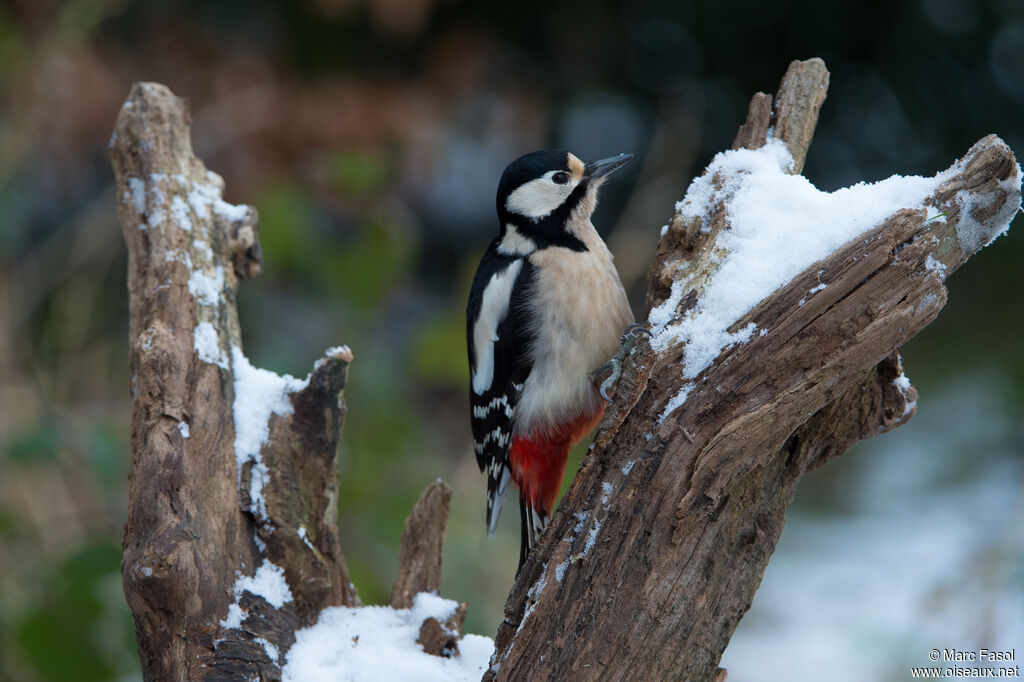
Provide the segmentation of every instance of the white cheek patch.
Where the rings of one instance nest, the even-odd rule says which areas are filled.
[[[481,395],[491,387],[494,370],[494,344],[498,341],[497,327],[507,314],[512,293],[512,288],[522,268],[522,260],[516,260],[506,269],[493,275],[485,288],[481,304],[480,313],[473,330],[474,351],[474,368],[472,378],[472,388],[476,394]]]
[[[560,185],[553,182],[549,177],[558,171],[551,171],[543,177],[524,184],[512,192],[506,201],[505,207],[511,213],[521,215],[532,219],[536,221],[548,215],[562,204],[576,186],[577,181],[573,181]]]

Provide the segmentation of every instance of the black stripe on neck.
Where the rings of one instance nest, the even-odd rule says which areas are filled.
[[[586,195],[588,182],[584,181],[579,184],[560,206],[543,218],[535,220],[509,212],[503,208],[499,212],[501,238],[506,232],[505,224],[512,223],[521,234],[534,242],[538,250],[554,246],[564,247],[577,252],[583,252],[588,250],[585,244],[578,238],[568,232],[567,227],[574,211]]]

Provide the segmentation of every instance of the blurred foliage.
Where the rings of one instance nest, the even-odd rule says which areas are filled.
[[[330,175],[340,193],[350,196],[359,198],[369,196],[373,191],[381,189],[387,180],[389,168],[387,161],[378,156],[354,153],[346,153],[342,152],[334,155],[330,160]]]
[[[134,648],[134,635],[129,621],[124,618],[124,608],[118,604],[119,579],[109,568],[120,563],[120,545],[111,539],[97,539],[63,560],[48,578],[48,593],[22,618],[16,638],[28,661],[48,679],[108,680],[126,672],[124,652]]]
[[[258,207],[265,274],[241,287],[239,301],[246,351],[255,364],[302,377],[325,347],[347,342],[354,350],[340,468],[340,523],[351,574],[365,602],[387,600],[403,519],[422,488],[437,475],[452,483],[454,495],[445,553],[444,594],[470,603],[467,630],[494,634],[519,551],[517,514],[507,512],[492,543],[483,530],[483,484],[469,446],[463,306],[475,262],[494,233],[494,188],[505,163],[531,148],[566,146],[587,159],[632,150],[639,160],[608,188],[595,222],[606,234],[640,313],[646,267],[658,233],[694,173],[731,141],[752,91],[773,91],[790,59],[821,56],[832,70],[832,85],[804,173],[824,190],[897,172],[934,173],[990,131],[1024,151],[1024,4],[1016,0],[883,2],[740,1],[509,3],[361,0],[268,1],[14,0],[0,5],[0,680],[123,679],[138,675],[128,610],[119,591],[117,538],[123,520],[129,410],[124,262],[106,141],[132,80],[160,80],[191,101],[196,152],[227,181],[227,199]],[[1020,287],[1024,237],[1017,228],[954,275],[948,306],[932,327],[905,348],[906,369],[923,393],[919,409],[928,410],[928,393],[961,373],[996,372],[1008,382],[1010,412],[1024,413],[1024,318],[1010,301]],[[849,458],[814,475],[814,488],[833,492],[843,487]],[[841,495],[808,492],[809,508],[841,504]],[[574,450],[570,472],[585,450]]]
[[[57,448],[60,442],[59,426],[53,423],[43,422],[30,428],[28,432],[16,435],[7,443],[6,458],[14,463],[37,461],[46,462],[55,460],[57,455]]]

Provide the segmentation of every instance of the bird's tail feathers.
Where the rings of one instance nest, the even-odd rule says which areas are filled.
[[[492,540],[497,525],[504,499],[504,496],[510,480],[510,469],[506,466],[502,465],[499,472],[495,471],[493,476],[490,470],[488,476],[487,507],[486,519],[488,535]]]
[[[517,568],[517,576],[529,554],[537,544],[541,535],[548,525],[550,520],[543,508],[534,508],[533,503],[521,494],[520,499],[521,525],[521,547],[519,564]]]

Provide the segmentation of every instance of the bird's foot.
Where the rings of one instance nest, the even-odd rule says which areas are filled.
[[[619,352],[595,373],[602,374],[610,369],[610,375],[600,384],[600,395],[608,402],[613,401],[608,393],[615,385],[621,377],[623,363],[625,359],[635,346],[637,338],[640,334],[645,334],[649,337],[653,336],[651,331],[642,325],[638,324],[632,324],[626,328],[621,337],[621,346]]]

